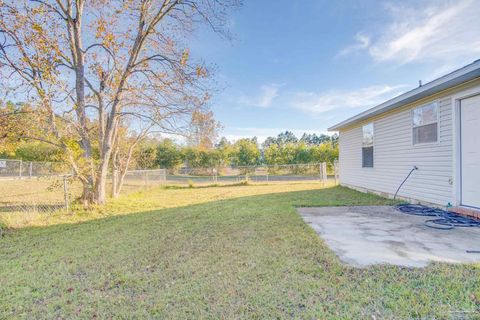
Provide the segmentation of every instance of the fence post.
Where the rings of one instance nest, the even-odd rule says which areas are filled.
[[[322,186],[326,186],[328,178],[327,173],[327,164],[324,162],[319,164],[320,174],[320,180],[322,184]]]
[[[327,169],[327,164],[325,161],[323,164],[323,172],[324,186],[326,186],[328,182]]]
[[[68,187],[68,182],[67,177],[65,174],[63,177],[63,181],[64,199],[64,203],[67,214],[69,213],[69,204]]]
[[[321,183],[323,179],[322,178],[322,171],[323,173],[322,168],[322,163],[319,163],[319,179]]]
[[[339,182],[339,173],[338,160],[335,160],[334,163],[334,170],[335,184],[336,186]]]
[[[32,176],[33,163],[34,162],[30,161],[29,166],[29,178],[33,177]]]
[[[19,176],[20,180],[22,178],[22,174],[23,164],[22,160],[20,160],[19,167]]]

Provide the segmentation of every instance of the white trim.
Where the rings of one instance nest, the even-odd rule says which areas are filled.
[[[438,100],[433,101],[411,109],[410,112],[411,120],[410,118],[411,128],[411,145],[415,148],[421,147],[424,146],[436,145],[440,144],[440,104]],[[414,136],[413,132],[414,128],[417,128],[432,124],[433,124],[436,123],[437,125],[437,137],[436,141],[430,142],[418,143],[414,143]],[[414,125],[413,120],[414,116],[414,112],[415,110],[423,108],[433,104],[435,105],[437,110],[436,115],[436,121],[432,121],[432,122],[420,125]]]
[[[347,119],[328,128],[328,131],[337,131],[360,121],[365,120],[376,115],[378,115],[405,105],[407,104],[432,95],[442,91],[480,77],[480,59],[470,64],[463,67],[412,90],[400,95],[381,104],[367,110],[359,114]]]
[[[461,100],[469,98],[480,94],[480,86],[476,86],[474,87],[460,92],[456,94],[452,95],[452,111],[453,141],[453,183],[453,201],[455,206],[461,206],[461,152],[460,148],[461,144],[461,126],[460,118],[461,106]]]

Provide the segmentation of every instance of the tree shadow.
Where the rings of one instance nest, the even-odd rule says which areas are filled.
[[[392,201],[372,194],[365,194],[343,187],[337,186],[327,188],[297,191],[289,191],[275,192],[258,195],[251,195],[211,201],[181,206],[166,208],[154,209],[143,211],[111,215],[107,214],[103,216],[95,217],[89,220],[84,220],[76,222],[72,221],[44,226],[27,226],[16,229],[12,229],[8,233],[13,235],[17,233],[26,233],[36,230],[45,230],[47,233],[51,231],[58,232],[65,228],[69,230],[73,227],[80,228],[84,225],[87,226],[94,225],[99,228],[102,225],[108,225],[114,222],[127,225],[135,222],[135,220],[142,221],[146,221],[150,218],[161,220],[176,214],[183,215],[194,214],[198,217],[198,211],[201,211],[200,215],[207,210],[212,209],[219,211],[222,209],[229,211],[235,211],[237,207],[244,209],[250,207],[254,211],[263,206],[276,206],[280,205],[287,209],[293,209],[297,207],[332,206],[355,205],[379,205],[392,204]],[[40,213],[48,213],[56,210],[63,209],[63,205],[25,205],[23,210],[36,210]],[[18,211],[18,206],[7,204],[0,206],[0,212],[11,212]],[[73,215],[65,217],[74,217],[75,213]]]

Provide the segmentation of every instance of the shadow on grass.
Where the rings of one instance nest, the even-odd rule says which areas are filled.
[[[207,188],[224,187],[231,187],[248,186],[252,184],[246,181],[242,181],[244,182],[232,183],[227,183],[223,184],[221,183],[217,183],[201,185],[195,185],[193,184],[189,186],[181,185],[166,185],[162,187],[163,189],[170,190],[194,189],[203,189]],[[257,185],[267,185],[266,183],[264,184],[254,184]]]
[[[469,299],[469,295],[478,291],[478,271],[469,267],[438,267],[432,271],[412,270],[381,266],[360,270],[344,267],[295,210],[295,206],[388,205],[390,200],[340,187],[243,196],[169,208],[135,212],[82,222],[19,229],[0,240],[0,285],[0,310],[9,310],[3,315],[28,314],[32,318],[93,318],[100,314],[107,318],[126,316],[133,318],[280,318],[363,318],[378,311],[377,318],[445,318],[453,300],[458,310],[472,310],[475,305]]]
[[[108,213],[90,217],[88,211],[79,213],[80,221],[72,220],[45,226],[27,226],[8,230],[7,234],[14,235],[18,233],[28,233],[35,230],[47,233],[54,232],[59,232],[63,229],[70,230],[73,226],[92,225],[98,227],[115,223],[122,223],[131,224],[136,220],[143,221],[149,217],[158,220],[177,216],[181,217],[190,215],[205,215],[207,211],[213,209],[218,213],[227,214],[240,209],[244,211],[251,210],[251,215],[255,216],[259,209],[266,212],[281,208],[283,212],[288,212],[297,207],[373,205],[386,205],[393,204],[393,201],[371,194],[366,194],[343,187],[337,186],[328,188],[299,191],[288,191],[276,192],[258,195],[252,195],[228,198],[175,207],[148,210],[136,212],[128,212],[113,214]],[[75,219],[75,215],[60,214],[66,219]],[[208,188],[208,186],[197,187],[198,189]],[[107,210],[116,210],[107,206]],[[179,189],[189,189],[187,186]],[[145,195],[148,198],[148,190]]]

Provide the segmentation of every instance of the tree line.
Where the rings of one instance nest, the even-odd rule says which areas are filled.
[[[299,139],[292,133],[287,131],[275,137],[270,137],[260,144],[256,137],[240,139],[236,141],[230,141],[223,136],[212,148],[206,148],[199,145],[180,145],[169,139],[165,139],[161,141],[149,140],[140,145],[135,155],[135,163],[140,168],[162,168],[173,169],[181,167],[198,168],[217,168],[230,166],[234,167],[253,166],[266,164],[268,165],[304,164],[326,162],[331,164],[338,159],[338,136],[319,135],[313,134],[305,134]]]
[[[304,164],[325,162],[332,164],[338,157],[338,136],[319,135],[313,134],[305,134],[299,139],[292,133],[287,131],[274,137],[268,137],[263,143],[259,143],[256,137],[240,139],[236,141],[230,141],[223,136],[217,143],[207,144],[189,142],[185,144],[176,143],[173,139],[163,139],[147,138],[141,141],[133,151],[130,165],[130,169],[151,169],[160,168],[175,169],[183,167],[196,168],[217,168],[230,166],[235,167],[262,165]],[[22,159],[26,161],[62,161],[63,156],[60,149],[52,147],[48,144],[35,141],[24,141],[13,144],[4,144],[0,151],[0,158]]]

